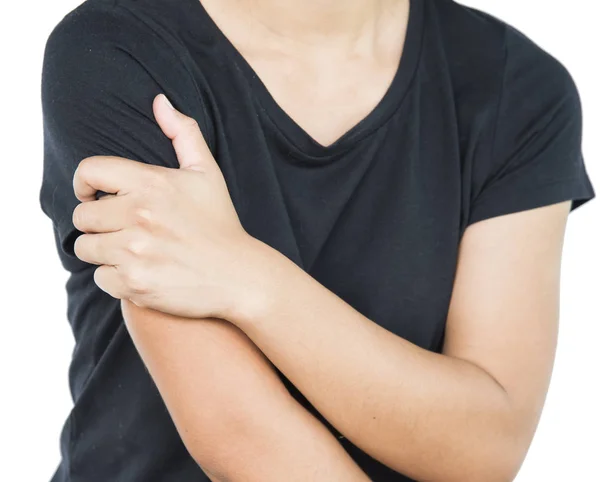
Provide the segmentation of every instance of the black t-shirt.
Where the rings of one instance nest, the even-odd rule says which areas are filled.
[[[88,0],[63,18],[48,38],[43,65],[44,173],[40,197],[42,208],[52,220],[61,262],[71,274],[68,283],[68,317],[76,341],[69,377],[74,406],[61,435],[62,461],[52,482],[170,482],[209,481],[184,448],[165,407],[124,326],[119,303],[93,284],[94,267],[75,258],[72,245],[79,232],[72,225],[72,212],[77,203],[71,180],[79,160],[92,155],[115,155],[173,168],[179,166],[171,143],[155,122],[151,106],[154,96],[163,91],[178,109],[197,120],[224,175],[242,224],[249,233],[276,248],[374,322],[425,349],[440,352],[461,237],[466,227],[479,220],[572,199],[574,209],[595,196],[581,154],[582,112],[575,82],[562,64],[513,27],[488,14],[448,0],[413,0],[403,55],[393,81],[376,108],[329,147],[319,144],[278,105],[255,72],[217,27],[198,0]],[[410,479],[378,463],[343,437],[340,442],[374,481],[406,481]],[[281,373],[293,396],[338,434]]]

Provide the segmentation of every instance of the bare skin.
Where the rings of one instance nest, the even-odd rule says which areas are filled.
[[[182,169],[165,169],[119,158],[94,157],[83,160],[74,177],[75,192],[82,202],[73,213],[74,226],[87,233],[76,240],[75,252],[82,260],[99,265],[95,278],[98,286],[121,301],[127,326],[190,452],[215,480],[289,480],[291,466],[298,480],[367,480],[328,431],[291,399],[274,374],[270,362],[277,366],[340,432],[374,458],[415,479],[437,481],[507,481],[513,479],[530,444],[546,396],[556,343],[561,252],[569,202],[494,218],[471,225],[463,235],[443,354],[430,353],[387,331],[358,312],[280,254],[249,235],[241,227],[221,175],[194,121],[167,107],[157,97],[153,108],[159,125],[174,144]],[[295,19],[286,28],[298,41],[284,44],[298,71],[311,59],[310,41],[332,29],[331,52],[337,52],[338,68],[350,68],[347,53],[371,44],[375,2],[352,1],[343,23],[328,27],[340,2],[304,2],[296,8],[318,8],[319,15],[291,15],[265,2],[236,2],[252,7],[255,16],[268,11]],[[297,92],[297,102],[274,80],[267,84],[279,102],[316,139],[326,146],[369,109],[367,98],[381,98],[392,63],[384,70],[373,69],[373,89],[344,120],[327,117],[343,97],[335,98],[317,114],[306,102],[316,88],[307,77],[295,87],[310,85],[312,92]],[[262,77],[276,79],[268,59],[253,61]],[[325,80],[316,84],[322,100],[333,90]],[[94,201],[96,189],[117,194]],[[294,21],[315,18],[315,25]],[[271,46],[282,35],[271,33]],[[324,127],[310,118],[331,122]],[[345,333],[344,344],[338,343],[340,332]],[[242,386],[245,404],[238,403]],[[295,2],[278,2],[290,9]]]
[[[403,50],[409,11],[409,0],[364,1],[315,0],[300,2],[293,0],[278,1],[268,0],[203,0],[202,4],[220,28],[257,73],[279,105],[314,139],[322,145],[330,145],[372,110],[388,88],[397,69]]]

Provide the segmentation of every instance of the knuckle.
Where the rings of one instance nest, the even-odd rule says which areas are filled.
[[[97,221],[98,221],[93,214],[93,207],[86,203],[80,203],[74,208],[72,218],[72,223],[75,228],[82,232],[87,232],[92,231],[96,228],[98,228]]]
[[[133,224],[141,226],[148,226],[152,225],[155,217],[153,211],[150,207],[144,206],[138,206],[133,209],[132,217],[133,215]]]
[[[144,271],[142,268],[136,265],[133,265],[124,270],[122,277],[124,283],[132,294],[137,295],[142,295],[148,293],[148,288]]]
[[[77,172],[81,175],[86,175],[90,169],[93,169],[94,165],[98,162],[99,156],[91,156],[86,158],[85,158],[80,161],[76,169],[76,173]]]
[[[131,254],[137,257],[141,257],[148,252],[150,241],[148,237],[144,235],[140,232],[135,232],[129,236],[125,243],[125,249]]]
[[[95,284],[115,299],[123,299],[125,296],[123,289],[119,282],[113,267],[104,265],[102,265],[95,269],[93,276]]]
[[[196,119],[192,117],[186,116],[186,117],[183,121],[185,128],[191,130],[199,130],[199,125]]]
[[[166,169],[148,169],[142,181],[142,190],[143,194],[147,195],[158,190],[163,190],[167,187],[169,183],[168,178],[168,174]]]
[[[82,159],[78,164],[77,169],[80,173],[88,169],[90,165],[94,162],[94,156],[93,156]]]

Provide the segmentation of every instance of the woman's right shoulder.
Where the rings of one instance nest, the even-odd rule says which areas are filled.
[[[163,92],[179,110],[197,120],[210,145],[213,145],[213,128],[207,107],[206,89],[202,66],[195,64],[191,70],[190,54],[176,36],[178,24],[168,19],[162,19],[171,30],[163,28],[151,18],[159,12],[149,9],[169,3],[173,9],[178,4],[169,0],[128,0],[121,2],[114,0],[87,0],[65,15],[53,28],[47,39],[44,51],[41,75],[41,105],[47,131],[55,130],[58,134],[79,132],[83,123],[89,123],[89,133],[102,124],[107,132],[113,124],[122,126],[134,122],[130,130],[133,136],[139,135],[136,130],[148,125],[156,129],[152,107],[153,98]],[[114,131],[109,137],[115,137]]]
[[[131,61],[126,63],[131,64],[135,62],[144,67],[157,81],[164,77],[189,76],[188,70],[184,64],[188,55],[184,43],[180,41],[176,23],[169,20],[170,15],[181,14],[176,2],[163,0],[86,0],[62,17],[60,21],[52,28],[47,38],[44,53],[44,63],[79,62],[84,74],[86,64],[103,59],[114,59],[114,69],[118,71],[125,64],[116,62],[127,56]]]
[[[133,43],[137,41],[148,41],[145,37],[149,35],[142,23],[138,21],[124,9],[121,3],[114,0],[86,0],[64,15],[52,29],[47,39],[46,50],[66,48],[72,45],[82,42],[87,46],[101,46],[107,44],[118,45],[124,43]]]
[[[42,71],[42,97],[44,105],[49,112],[54,103],[63,98],[68,104],[87,103],[94,99],[103,104],[114,99],[115,104],[128,105],[136,111],[145,112],[150,108],[150,100],[161,91],[173,101],[182,106],[188,115],[207,116],[203,94],[203,78],[201,66],[192,63],[189,50],[179,36],[179,25],[173,18],[183,15],[179,4],[171,0],[86,0],[63,17],[52,29],[45,43]]]

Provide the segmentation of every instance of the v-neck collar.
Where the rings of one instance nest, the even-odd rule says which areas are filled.
[[[424,0],[409,0],[409,15],[402,53],[394,76],[384,95],[371,111],[330,145],[322,145],[300,126],[276,101],[251,65],[217,25],[199,0],[189,0],[197,5],[195,10],[203,17],[206,28],[210,28],[217,42],[223,46],[224,51],[235,63],[247,80],[259,106],[270,120],[274,127],[285,139],[296,156],[305,161],[322,162],[336,157],[384,124],[400,105],[409,87],[418,63],[422,41]]]

